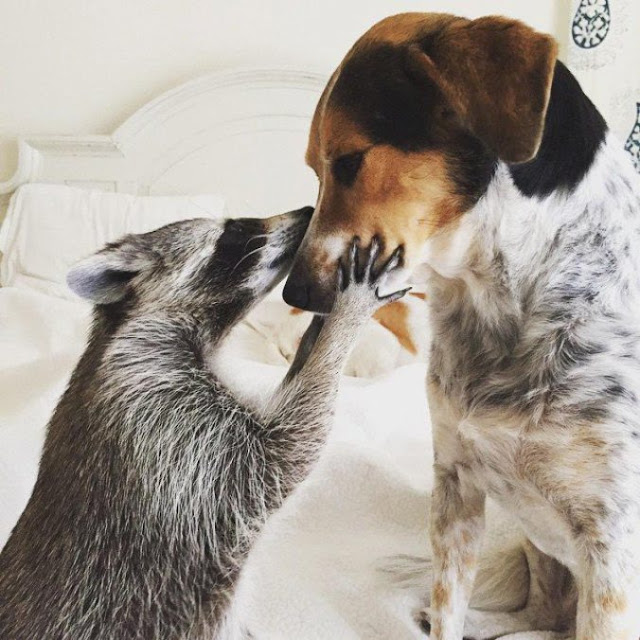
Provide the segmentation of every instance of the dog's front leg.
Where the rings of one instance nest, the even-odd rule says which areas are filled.
[[[638,576],[639,565],[637,536],[635,540],[618,539],[608,549],[603,543],[595,547],[587,547],[587,559],[583,566],[584,574],[578,581],[579,598],[578,603],[576,640],[637,640],[640,636],[640,580]],[[639,523],[635,522],[626,526],[637,528]]]
[[[516,611],[490,611],[469,609],[466,616],[464,637],[470,640],[492,640],[496,638],[511,638],[511,634],[536,631],[562,631],[566,636],[567,630],[575,627],[576,605],[576,596],[574,582],[568,569],[549,556],[538,550],[528,539],[523,548],[528,566],[529,593],[525,607]],[[516,582],[517,577],[513,575],[511,579]]]
[[[443,466],[436,461],[434,486],[431,508],[431,538],[433,554],[434,576],[431,598],[431,639],[436,640],[462,640],[465,617],[474,581],[478,556],[484,529],[485,493],[475,486],[471,479],[459,465]]]

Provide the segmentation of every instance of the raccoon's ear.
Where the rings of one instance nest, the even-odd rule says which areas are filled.
[[[138,243],[126,237],[122,242],[112,244],[79,262],[71,268],[67,275],[67,284],[74,293],[97,304],[110,304],[122,299],[128,291],[131,281],[143,271],[151,269],[154,264],[153,254],[147,251]]]

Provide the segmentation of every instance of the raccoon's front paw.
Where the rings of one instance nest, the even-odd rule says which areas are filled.
[[[369,315],[385,304],[399,300],[409,291],[410,287],[384,295],[380,295],[379,286],[402,262],[402,247],[398,247],[381,267],[376,269],[375,264],[380,254],[381,244],[378,238],[374,235],[368,248],[359,248],[359,238],[355,237],[352,241],[345,261],[340,259],[338,267],[338,290],[336,302],[336,307],[347,305]]]

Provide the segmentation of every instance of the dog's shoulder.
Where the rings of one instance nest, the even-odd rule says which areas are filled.
[[[609,407],[632,400],[640,373],[640,325],[635,310],[640,302],[640,188],[631,167],[625,166],[609,141],[602,146],[582,183],[570,194],[554,194],[546,198],[530,198],[514,189],[509,175],[499,173],[476,217],[475,238],[464,286],[435,285],[432,313],[438,340],[433,346],[432,369],[452,396],[468,410],[492,410],[504,406],[533,416],[555,407],[569,415],[590,419],[606,416]]]

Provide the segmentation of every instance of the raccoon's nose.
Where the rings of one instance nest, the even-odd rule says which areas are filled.
[[[299,232],[301,241],[308,227],[315,209],[309,205],[298,210],[293,211],[288,215],[292,216],[294,228]]]
[[[303,219],[304,222],[308,225],[315,210],[313,206],[306,206],[294,212]]]
[[[267,231],[276,231],[280,230],[284,227],[298,229],[304,233],[309,225],[312,216],[314,212],[314,208],[310,206],[306,206],[296,210],[294,210],[265,219],[264,221]]]

